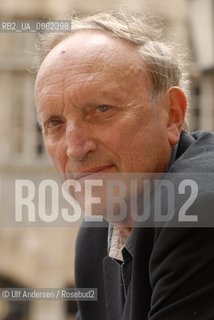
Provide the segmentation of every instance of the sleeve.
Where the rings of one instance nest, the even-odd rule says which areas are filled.
[[[148,319],[153,320],[209,320],[214,319],[214,232],[213,224],[208,227],[201,227],[198,225],[194,228],[183,227],[169,228],[170,227],[158,229],[156,239],[150,261],[150,279],[152,287],[152,292],[151,307]],[[194,214],[197,212],[200,216],[207,217],[214,214],[214,193],[208,195],[203,194],[191,209],[190,213]]]

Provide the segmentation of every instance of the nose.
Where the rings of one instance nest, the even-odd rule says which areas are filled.
[[[96,143],[94,139],[92,137],[92,130],[91,130],[86,126],[74,124],[73,123],[68,125],[67,124],[66,135],[66,152],[69,159],[77,161],[81,161],[85,159],[89,153],[96,150]]]

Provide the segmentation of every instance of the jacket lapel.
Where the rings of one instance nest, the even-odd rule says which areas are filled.
[[[103,260],[103,267],[105,292],[106,296],[105,297],[107,312],[107,317],[109,320],[116,319],[121,319],[123,310],[124,300],[122,284],[121,278],[120,265],[112,259],[110,257],[106,256]]]
[[[153,228],[135,228],[136,236],[137,237],[135,253],[133,260],[132,271],[132,275],[129,290],[128,288],[127,298],[125,303],[123,315],[122,320],[147,320],[150,308],[150,304],[152,291],[150,283],[149,274],[149,262],[152,249],[153,246],[154,230]]]

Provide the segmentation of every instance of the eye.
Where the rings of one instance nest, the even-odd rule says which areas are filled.
[[[57,126],[61,124],[62,122],[62,120],[58,118],[51,118],[53,119],[49,119],[46,123],[46,125],[45,123],[46,128],[52,128]]]
[[[49,118],[44,122],[43,129],[43,133],[46,134],[54,134],[60,131],[64,122],[64,120],[57,116],[53,116]]]
[[[104,113],[108,111],[110,108],[108,105],[100,105],[102,106],[98,106],[96,109],[96,112],[100,113]]]

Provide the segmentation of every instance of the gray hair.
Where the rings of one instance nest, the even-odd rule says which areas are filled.
[[[39,68],[39,66],[48,53],[60,42],[74,33],[83,30],[97,30],[110,32],[112,36],[121,38],[135,45],[136,49],[140,55],[150,77],[152,85],[151,101],[155,103],[167,89],[173,86],[178,86],[184,91],[188,102],[189,92],[189,82],[187,74],[187,54],[179,50],[178,46],[167,38],[166,34],[167,29],[163,22],[160,18],[148,17],[136,14],[129,14],[122,10],[115,10],[115,11],[99,13],[85,17],[74,15],[70,17],[72,25],[72,30],[68,33],[58,33],[42,35],[36,45],[36,67]],[[183,126],[187,129],[187,120]]]

